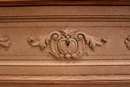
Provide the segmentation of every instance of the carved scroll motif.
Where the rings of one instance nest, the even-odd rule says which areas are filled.
[[[106,38],[102,38],[99,40],[100,39],[93,36],[91,36],[83,32],[78,30],[79,29],[74,29],[66,28],[64,29],[59,31],[55,31],[48,34],[44,36],[40,36],[39,39],[35,39],[32,37],[29,38],[28,41],[29,44],[35,47],[35,46],[39,46],[42,51],[49,43],[50,45],[50,49],[52,50],[48,53],[51,53],[55,58],[60,59],[64,58],[68,59],[72,58],[70,59],[77,59],[84,55],[86,53],[87,55],[87,49],[86,45],[93,50],[94,50],[96,46],[100,46],[107,42]]]
[[[5,36],[0,37],[0,46],[6,49],[7,50],[8,50],[11,43],[11,40],[9,36],[5,35]]]
[[[130,51],[130,34],[126,39],[125,42],[126,46]]]

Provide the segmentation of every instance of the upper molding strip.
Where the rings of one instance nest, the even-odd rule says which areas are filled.
[[[86,5],[91,6],[89,5],[93,6],[91,5],[98,6],[104,5],[111,6],[116,6],[114,5],[123,6],[130,5],[130,0],[0,0],[0,6],[38,6],[49,5],[47,6],[53,5],[57,6],[66,5],[80,5],[81,6]]]
[[[92,16],[88,15],[77,15],[79,16],[71,15],[44,15],[40,16],[42,15],[38,16],[38,15],[36,16],[0,16],[0,23],[3,22],[1,23],[6,22],[65,22],[63,21],[68,22],[80,22],[78,21],[83,22],[107,22],[105,21],[110,22],[130,22],[130,15],[96,15]]]

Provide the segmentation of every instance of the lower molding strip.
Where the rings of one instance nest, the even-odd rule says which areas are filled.
[[[6,76],[0,76],[0,84],[7,84],[5,85],[13,84],[18,85],[22,84],[23,86],[23,84],[34,85],[32,84],[39,85],[45,85],[43,84],[47,85],[52,84],[58,85],[62,85],[65,84],[65,85],[69,84],[67,85],[71,84],[74,85],[72,84],[87,85],[121,85],[125,84],[126,85],[130,84],[130,75],[96,75],[80,76],[17,76],[17,75],[12,76],[6,75],[8,76],[4,75]]]

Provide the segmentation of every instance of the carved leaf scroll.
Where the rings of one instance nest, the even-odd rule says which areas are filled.
[[[130,51],[130,34],[126,39],[125,42],[126,46]]]
[[[93,36],[91,36],[83,32],[78,30],[79,29],[74,29],[66,28],[64,29],[59,31],[55,31],[48,34],[44,36],[40,36],[39,39],[35,39],[32,37],[31,36],[28,40],[28,43],[32,46],[39,46],[42,51],[49,43],[50,45],[50,49],[52,50],[48,53],[51,53],[55,58],[60,59],[64,58],[68,59],[72,58],[70,59],[77,59],[84,55],[86,53],[87,55],[86,46],[87,45],[93,50],[97,47],[95,46],[100,46],[104,44],[105,42],[106,44],[107,39],[104,37],[99,40],[100,39]]]
[[[0,46],[6,49],[7,50],[8,50],[11,43],[11,40],[9,36],[5,35],[1,37],[0,38]]]

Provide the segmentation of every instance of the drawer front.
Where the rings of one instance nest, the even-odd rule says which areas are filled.
[[[72,87],[76,85],[78,87],[84,87],[88,85],[91,87],[104,87],[113,85],[113,87],[123,87],[120,85],[125,85],[128,87],[130,83],[130,35],[130,7],[128,6],[43,6],[35,7],[31,6],[29,7],[1,7],[0,12],[0,74],[0,84],[4,87],[14,85],[25,85],[25,87],[28,85],[39,85],[43,85],[49,87],[49,85],[57,86],[58,85],[62,87],[64,85],[69,85],[66,87]]]

